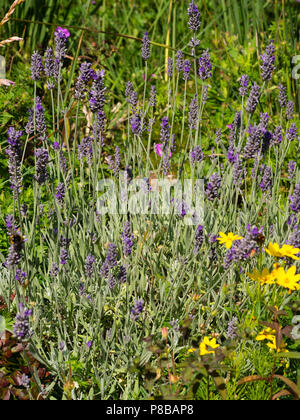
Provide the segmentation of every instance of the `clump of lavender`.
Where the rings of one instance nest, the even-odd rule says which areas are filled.
[[[126,256],[130,256],[132,252],[134,237],[131,230],[131,225],[130,221],[126,221],[121,237],[123,243],[123,247],[124,255]]]
[[[290,205],[289,206],[291,210],[295,213],[299,213],[300,211],[300,183],[299,183],[297,184],[296,184],[293,195],[289,196]]]
[[[203,52],[203,53],[199,59],[198,64],[199,66],[198,73],[200,77],[203,81],[211,77],[212,75],[212,66],[210,58],[209,50],[207,48],[207,50]]]
[[[134,305],[132,309],[131,310],[131,318],[135,321],[137,321],[139,318],[143,310],[144,304],[144,300],[142,299],[138,300],[136,300],[134,301]]]
[[[195,234],[195,238],[194,243],[195,243],[194,248],[194,253],[197,255],[202,245],[204,240],[204,236],[203,227],[202,225],[199,225],[197,229]]]
[[[243,76],[242,74],[240,81],[240,85],[239,94],[243,97],[247,96],[248,92],[249,79],[248,75],[244,74]]]
[[[148,32],[145,32],[145,33],[143,37],[142,43],[142,47],[141,51],[142,57],[144,61],[148,61],[150,57],[150,42]]]
[[[194,0],[193,2],[189,4],[188,10],[187,12],[189,17],[189,21],[188,23],[190,30],[194,32],[198,32],[200,28],[201,24],[200,19],[200,13],[197,6],[195,5]]]
[[[191,152],[191,157],[190,159],[193,166],[197,163],[202,162],[200,161],[204,160],[204,154],[202,150],[201,146],[198,145],[193,148]]]
[[[31,59],[31,70],[32,80],[36,82],[37,81],[41,80],[42,74],[44,69],[41,55],[36,51],[32,54]]]
[[[272,75],[274,70],[275,70],[275,64],[274,66],[275,60],[275,54],[274,56],[275,49],[273,40],[271,40],[269,45],[268,45],[266,49],[266,53],[261,55],[262,65],[261,63],[262,78],[264,81],[268,81],[272,79]]]
[[[281,84],[279,86],[279,90],[278,101],[281,108],[284,108],[287,104],[287,98],[286,91],[286,87]]]
[[[96,260],[94,256],[92,255],[88,255],[85,262],[85,266],[84,269],[85,269],[85,273],[86,277],[91,278],[92,278],[95,270],[95,266]]]
[[[91,80],[95,74],[94,69],[93,71],[91,63],[85,62],[81,64],[80,69],[80,73],[76,81],[75,86],[75,98],[81,100],[85,99],[86,94],[88,89],[88,85]]]
[[[213,174],[212,175],[210,178],[206,188],[205,193],[206,196],[209,201],[213,201],[220,198],[221,177],[221,176],[217,172]]]
[[[260,87],[255,81],[251,89],[250,94],[247,101],[246,106],[246,111],[251,114],[255,112],[257,106],[260,98]]]
[[[47,169],[47,165],[49,160],[49,155],[47,149],[42,148],[35,150],[36,162],[36,174],[33,178],[38,182],[39,186],[43,184],[48,180],[49,176]]]
[[[32,315],[33,313],[32,309],[27,309],[21,302],[19,305],[19,311],[16,316],[16,320],[13,329],[13,333],[14,335],[19,341],[24,342],[28,340],[32,337],[34,331],[30,328],[30,324],[29,319]]]
[[[8,156],[8,170],[10,175],[10,179],[11,189],[13,191],[14,199],[17,200],[19,194],[23,179],[21,171],[21,161],[22,153],[21,142],[20,140],[22,136],[22,131],[18,131],[11,127],[8,129],[7,136],[8,147],[5,151]]]

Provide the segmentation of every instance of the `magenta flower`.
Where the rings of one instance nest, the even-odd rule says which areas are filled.
[[[163,153],[163,144],[155,144],[155,145],[154,149],[156,154],[161,157],[162,157]],[[173,156],[172,155],[171,151],[169,149],[169,157]]]
[[[64,29],[61,27],[57,27],[57,28],[55,32],[59,34],[62,34],[65,38],[69,38],[70,36],[70,31],[69,33],[68,29]]]

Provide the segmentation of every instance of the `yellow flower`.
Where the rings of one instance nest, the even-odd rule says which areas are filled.
[[[225,244],[226,248],[229,249],[231,248],[234,241],[238,240],[243,239],[241,236],[235,235],[231,232],[230,232],[226,235],[225,233],[221,232],[219,232],[220,237],[217,238],[217,239],[220,243],[221,244]]]
[[[261,273],[256,269],[252,272],[254,273],[248,273],[248,275],[251,279],[255,281],[259,281],[262,285],[269,284],[274,284],[274,276],[273,272],[270,273],[268,269],[269,268],[264,268]]]
[[[209,350],[211,349],[215,349],[219,347],[220,346],[216,343],[216,339],[214,338],[210,340],[209,339],[208,337],[204,337],[203,341],[200,345],[200,355],[202,356],[208,354],[214,354],[214,350]]]
[[[286,344],[282,339],[282,342],[280,348],[277,348],[276,341],[276,337],[275,335],[270,339],[268,340],[271,342],[267,343],[267,346],[272,350],[276,350],[278,352],[288,352],[288,350],[286,348]]]
[[[276,271],[276,279],[277,284],[285,288],[289,289],[289,293],[293,290],[300,290],[300,286],[299,282],[300,278],[300,274],[296,274],[296,266],[291,266],[286,272],[283,267],[279,267]]]
[[[289,351],[286,348],[286,344],[282,339],[282,342],[280,348],[277,348],[276,341],[276,331],[268,327],[269,328],[267,328],[257,335],[256,340],[259,341],[267,340],[270,342],[266,344],[271,350],[275,350],[278,352],[285,352]]]
[[[257,341],[268,340],[272,340],[272,337],[275,336],[276,332],[276,331],[268,327],[257,335],[256,339]]]
[[[204,337],[203,341],[201,342],[199,347],[200,351],[200,356],[203,356],[209,354],[214,354],[214,349],[218,348],[220,346],[216,343],[216,339],[214,338],[210,340],[208,337]],[[194,348],[192,348],[187,350],[189,351],[187,352],[192,353],[196,351],[196,349]]]
[[[300,258],[295,256],[297,255],[296,254],[300,253],[300,249],[298,248],[294,248],[293,246],[284,244],[280,249],[280,246],[276,243],[274,243],[270,242],[268,248],[264,249],[269,255],[280,258],[288,257],[293,259],[296,260],[300,260]]]

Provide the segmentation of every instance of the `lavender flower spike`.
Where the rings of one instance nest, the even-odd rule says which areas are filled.
[[[262,79],[265,81],[271,80],[272,78],[273,71],[275,70],[275,64],[274,66],[275,61],[275,57],[274,55],[275,49],[274,44],[272,39],[270,43],[266,49],[266,53],[262,55],[261,56],[262,62],[261,67],[262,75]]]
[[[148,32],[145,32],[142,42],[142,57],[145,61],[149,60],[150,56],[150,42],[148,34]]]
[[[134,239],[134,236],[131,231],[131,226],[130,221],[126,221],[124,228],[124,229],[121,236],[123,244],[123,248],[125,256],[130,256],[132,252],[133,243]]]
[[[245,74],[241,76],[240,83],[240,87],[239,92],[242,97],[245,97],[248,93],[249,76],[245,75]]]
[[[193,2],[189,4],[188,11],[189,20],[188,24],[191,31],[196,32],[198,32],[200,28],[201,24],[200,19],[200,13],[197,6],[194,4],[194,0]]]
[[[36,174],[34,178],[38,183],[40,185],[44,184],[47,180],[49,176],[48,172],[47,171],[47,166],[49,158],[48,152],[47,149],[41,148],[42,149],[38,149],[35,151],[36,161]]]
[[[5,151],[8,156],[8,169],[10,176],[11,189],[13,192],[15,200],[17,199],[22,183],[22,179],[23,179],[21,171],[21,160],[22,152],[20,139],[22,135],[22,131],[18,131],[11,127],[10,126],[7,133],[8,137],[7,141],[9,145]]]
[[[144,300],[142,299],[140,300],[135,300],[134,302],[134,306],[131,310],[131,318],[135,321],[137,321],[139,319],[141,312],[142,314],[144,304]]]
[[[19,311],[16,316],[16,321],[14,325],[13,330],[14,335],[18,340],[22,342],[26,341],[31,338],[31,337],[33,335],[33,331],[30,327],[29,319],[31,315],[32,317],[33,312],[32,309],[28,309],[23,306],[23,304],[19,304]]]
[[[255,82],[254,81],[246,106],[246,111],[249,113],[254,113],[258,104],[260,97],[260,86]]]
[[[44,68],[42,62],[42,58],[40,54],[36,51],[32,54],[31,59],[31,69],[32,79],[33,81],[37,81],[41,80],[41,78]]]
[[[211,65],[209,50],[207,49],[201,56],[198,63],[199,65],[199,69],[198,71],[199,75],[202,80],[205,80],[211,77],[212,75],[212,63]]]

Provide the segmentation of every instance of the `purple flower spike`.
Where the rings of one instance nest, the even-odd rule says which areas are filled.
[[[271,40],[270,43],[266,49],[266,53],[261,55],[262,65],[261,63],[262,78],[264,81],[268,81],[272,79],[272,75],[275,69],[275,64],[274,66],[275,60],[275,54],[274,56],[275,49],[273,40]]]
[[[144,302],[144,300],[142,299],[138,300],[135,300],[134,302],[134,306],[131,310],[131,318],[135,321],[137,321],[139,318],[143,310]]]
[[[245,74],[241,76],[240,83],[240,87],[239,92],[242,97],[243,97],[247,96],[248,92],[249,77]]]
[[[123,244],[124,255],[126,256],[130,256],[132,252],[133,243],[134,239],[134,236],[131,231],[131,226],[130,221],[126,221],[121,237]]]
[[[142,57],[145,61],[149,60],[150,56],[150,42],[148,32],[145,32],[142,42]]]
[[[211,65],[209,50],[207,49],[201,56],[198,62],[199,66],[198,74],[202,80],[205,80],[211,77],[212,75],[212,63]]]
[[[254,113],[258,104],[260,97],[260,87],[255,81],[251,89],[249,97],[247,101],[246,107],[246,111],[249,113]]]
[[[32,79],[33,81],[37,81],[41,80],[41,78],[44,68],[42,63],[42,59],[41,55],[37,52],[36,51],[32,54],[31,59],[31,69]]]
[[[189,4],[188,11],[189,20],[188,24],[191,31],[196,32],[198,32],[200,28],[201,24],[200,19],[200,13],[197,6],[193,2]]]

